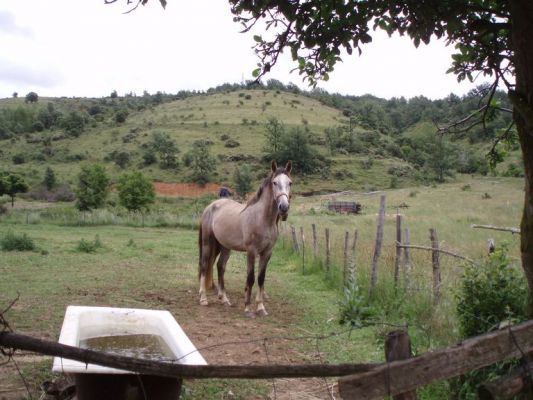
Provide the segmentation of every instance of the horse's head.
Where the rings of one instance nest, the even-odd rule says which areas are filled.
[[[271,169],[272,168],[271,182],[273,197],[275,200],[280,217],[284,221],[287,219],[290,205],[290,189],[292,182],[290,178],[290,174],[292,167],[291,161],[288,161],[285,168],[278,168],[276,162],[272,161]]]

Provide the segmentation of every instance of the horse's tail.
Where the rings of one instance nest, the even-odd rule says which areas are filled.
[[[198,273],[198,278],[200,281],[201,276],[202,260],[202,224],[200,220],[199,233],[198,240],[199,254]]]
[[[216,253],[213,258],[213,253],[212,250],[210,255],[209,253],[209,259],[207,263],[207,268],[205,272],[205,285],[206,289],[211,289],[213,286],[213,270],[214,258],[216,257]],[[198,280],[200,280],[202,272],[202,259],[203,255],[202,251],[203,247],[202,242],[203,244],[203,238],[202,221],[200,221],[198,242],[199,250]]]

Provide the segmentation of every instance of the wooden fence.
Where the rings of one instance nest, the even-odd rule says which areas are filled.
[[[411,280],[411,250],[423,250],[431,252],[432,268],[432,291],[435,303],[439,302],[441,295],[441,288],[442,282],[440,253],[463,260],[468,263],[474,263],[474,261],[456,252],[441,248],[436,228],[429,228],[429,238],[430,246],[414,245],[410,243],[410,232],[408,228],[402,229],[403,220],[402,215],[396,214],[396,235],[394,243],[395,248],[394,269],[394,283],[396,287],[403,285],[406,289],[410,289],[412,285]],[[375,243],[371,263],[371,271],[369,289],[369,298],[374,295],[379,276],[379,265],[384,239],[384,229],[386,210],[386,196],[381,196],[377,223]],[[343,283],[346,284],[349,277],[355,275],[355,260],[358,231],[354,230],[352,240],[350,240],[350,232],[344,231],[344,238],[342,268]],[[303,258],[302,267],[305,272],[305,254],[306,236],[303,226],[299,228],[299,236],[296,227],[291,225],[290,228],[291,232],[292,248],[294,252],[301,254]],[[333,236],[330,228],[324,227],[324,243],[325,253],[323,257],[323,264],[325,269],[328,274],[332,267],[332,257],[331,250],[333,243]],[[318,244],[319,240],[319,233],[314,222],[311,226],[312,246],[312,255],[315,260],[319,258]],[[401,274],[405,278],[401,281]]]
[[[433,351],[411,358],[408,350],[397,351],[391,344],[391,338],[397,342],[403,333],[393,333],[387,338],[386,349],[387,362],[376,364],[344,364],[336,365],[322,364],[298,365],[187,365],[158,361],[151,361],[109,354],[65,345],[5,331],[0,333],[0,347],[4,353],[9,354],[12,349],[18,349],[131,371],[140,374],[152,375],[182,379],[192,378],[199,379],[223,378],[228,379],[259,379],[321,377],[331,376],[340,377],[338,384],[340,393],[343,399],[377,399],[411,392],[410,396],[403,399],[414,398],[414,391],[419,387],[441,380],[452,378],[483,367],[505,360],[522,357],[527,353],[533,352],[533,319],[516,326],[510,326],[500,330],[466,340],[456,345]],[[494,398],[489,390],[488,398]]]

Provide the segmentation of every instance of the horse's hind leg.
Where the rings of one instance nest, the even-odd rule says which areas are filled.
[[[208,305],[208,302],[206,292],[206,275],[211,271],[216,258],[220,251],[220,246],[218,242],[212,237],[202,240],[201,264],[200,273],[200,288],[199,292],[200,296],[200,304],[206,306]]]
[[[221,246],[221,252],[217,263],[218,281],[218,297],[224,305],[231,306],[229,299],[226,294],[224,284],[224,276],[226,264],[229,258],[230,254],[230,250]]]
[[[255,279],[255,270],[254,272],[255,265],[255,261],[256,255],[252,252],[247,252],[247,276],[245,292],[245,309],[244,311],[246,316],[250,316],[250,317],[254,316],[253,312],[252,312],[250,307],[251,301],[251,294]]]
[[[264,283],[266,274],[266,270],[267,266],[272,254],[271,250],[260,255],[259,266],[258,284],[259,288],[258,292],[256,296],[256,304],[257,302],[256,314],[259,316],[264,316],[268,315],[264,306],[264,301],[266,297],[266,294],[264,290]]]

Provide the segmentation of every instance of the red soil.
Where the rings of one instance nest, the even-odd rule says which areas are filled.
[[[218,194],[221,185],[214,183],[208,183],[203,186],[193,183],[171,183],[155,182],[154,187],[157,194],[161,196],[180,197],[200,197],[207,193],[211,193]]]

